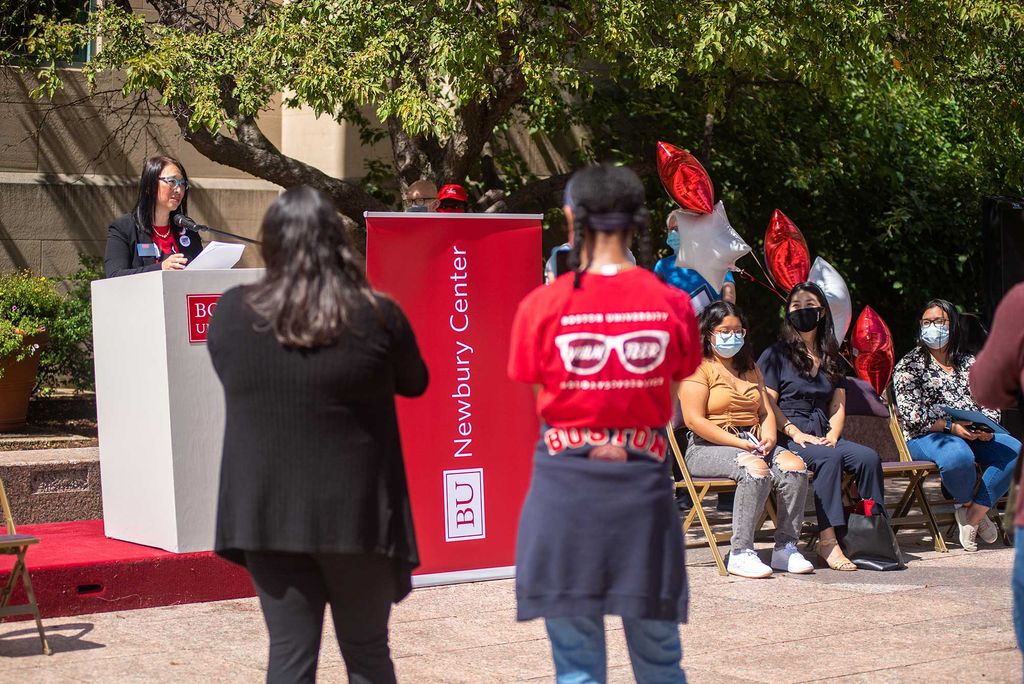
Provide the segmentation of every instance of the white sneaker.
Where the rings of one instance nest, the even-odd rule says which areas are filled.
[[[794,574],[807,574],[813,572],[814,566],[799,552],[795,543],[789,542],[782,548],[777,548],[772,552],[771,565],[772,569],[783,571]]]
[[[977,527],[977,536],[986,543],[991,544],[996,542],[999,536],[997,526],[986,513]]]
[[[773,575],[772,568],[761,562],[756,552],[752,549],[746,549],[738,552],[731,552],[729,557],[727,566],[729,574],[735,575],[747,578],[765,578]]]
[[[976,527],[967,523],[968,515],[968,508],[962,506],[955,509],[955,518],[959,528],[959,538],[962,548],[968,552],[974,552],[978,550],[978,547],[976,539],[978,531]]]

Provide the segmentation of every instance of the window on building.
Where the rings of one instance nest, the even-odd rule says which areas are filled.
[[[95,9],[96,0],[0,0],[0,52],[17,54],[21,52],[20,43],[29,34],[34,17],[41,14],[46,16],[85,23],[90,11]],[[89,61],[92,56],[93,46],[91,42],[79,47],[75,52],[72,63],[80,64]]]

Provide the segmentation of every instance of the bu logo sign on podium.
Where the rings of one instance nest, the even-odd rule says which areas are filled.
[[[192,294],[186,295],[188,315],[188,339],[191,344],[206,344],[209,323],[217,302],[221,296],[220,294]]]

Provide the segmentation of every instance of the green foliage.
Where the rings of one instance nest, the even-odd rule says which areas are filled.
[[[969,311],[982,311],[982,246],[979,221],[982,195],[1020,194],[1024,188],[1010,181],[1010,171],[1024,154],[1024,140],[1016,135],[992,147],[973,107],[953,97],[930,97],[912,84],[892,82],[873,86],[853,84],[843,93],[826,95],[797,84],[736,84],[713,130],[714,152],[707,167],[734,226],[762,259],[764,234],[773,209],[782,209],[804,232],[812,255],[826,258],[842,273],[851,290],[855,316],[867,304],[879,311],[893,329],[900,352],[911,346],[919,307],[931,297],[945,297]],[[702,84],[690,81],[678,96],[609,87],[592,99],[587,116],[596,127],[597,155],[640,159],[651,154],[659,137],[700,152],[704,133]],[[739,300],[754,321],[754,342],[760,349],[775,337],[781,301],[766,289],[741,278]],[[663,219],[674,205],[653,178],[648,193],[655,217],[655,242],[665,255]],[[763,282],[766,278],[749,255],[737,263]],[[628,114],[619,105],[628,93],[632,103]]]
[[[35,275],[28,271],[0,274],[0,358],[12,356],[19,360],[36,353],[40,354],[40,388],[69,384],[77,389],[93,389],[92,339],[90,281],[103,277],[102,261],[95,257],[81,257],[82,268],[70,278],[68,295],[62,296],[58,289],[59,281]]]
[[[29,271],[17,273],[0,274],[0,358],[13,358],[20,360],[37,353],[46,340],[50,324],[61,312],[63,301],[56,289],[54,282],[45,278],[33,276]]]
[[[93,343],[91,309],[91,282],[104,277],[103,263],[101,257],[81,256],[79,270],[69,277],[67,284],[69,289],[63,300],[60,312],[52,321],[50,327],[50,344],[44,347],[40,374],[42,383],[45,387],[70,386],[78,390],[94,390]]]
[[[51,96],[62,86],[58,68],[84,40],[102,38],[102,49],[84,70],[89,79],[106,70],[123,74],[125,94],[153,91],[175,112],[185,112],[193,129],[226,132],[268,107],[276,93],[286,93],[285,106],[310,106],[316,113],[356,122],[368,144],[383,135],[359,113],[369,106],[397,142],[393,167],[406,179],[444,173],[482,191],[489,188],[478,158],[485,142],[507,151],[494,161],[509,194],[538,181],[511,148],[498,143],[512,124],[560,141],[583,129],[587,138],[569,161],[615,158],[645,171],[656,215],[671,208],[653,176],[655,140],[664,139],[710,155],[709,171],[736,227],[756,249],[773,208],[784,209],[806,233],[813,254],[828,258],[848,279],[857,310],[869,303],[883,314],[906,345],[917,303],[937,294],[977,309],[980,285],[979,195],[1020,192],[1024,186],[1024,10],[1018,0],[919,0],[720,0],[637,0],[593,1],[445,0],[419,4],[387,0],[228,0],[189,4],[190,12],[167,13],[156,23],[107,2],[82,25],[40,16],[24,44],[26,59],[39,76],[38,95]],[[756,307],[768,336],[777,301],[756,286],[740,284],[741,300]],[[363,184],[372,197],[392,205],[387,165],[376,164]],[[558,199],[549,197],[534,208],[547,211]],[[712,135],[705,138],[706,115],[714,116]]]
[[[841,94],[853,80],[871,85],[891,79],[894,72],[940,94],[968,90],[1000,106],[999,126],[1019,129],[1022,110],[1016,95],[1024,84],[1018,46],[1024,14],[1017,2],[985,0],[967,5],[940,0],[906,3],[893,0],[809,0],[798,5],[777,0],[715,2],[628,0],[604,3],[586,1],[442,0],[427,4],[385,0],[300,0],[284,3],[261,0],[232,0],[200,30],[193,21],[146,24],[142,15],[108,2],[84,24],[39,18],[26,45],[42,72],[41,92],[51,94],[60,81],[55,69],[87,38],[102,38],[102,50],[85,69],[90,75],[103,70],[123,70],[126,93],[154,89],[166,103],[188,103],[194,126],[216,130],[234,123],[221,95],[225,84],[242,114],[257,114],[278,91],[290,93],[285,105],[307,104],[319,113],[343,117],[359,106],[372,105],[382,122],[394,117],[409,135],[430,134],[443,141],[457,131],[462,108],[493,103],[515,81],[524,85],[515,107],[546,126],[566,120],[568,98],[587,98],[596,84],[630,79],[638,88],[676,90],[682,78],[700,81],[706,107],[722,108],[735,77],[799,82],[815,91]],[[497,123],[508,120],[512,108],[497,112]],[[199,3],[193,13],[201,19],[205,3]],[[217,19],[234,14],[235,21]]]

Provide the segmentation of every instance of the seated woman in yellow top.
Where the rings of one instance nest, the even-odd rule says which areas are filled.
[[[745,343],[746,319],[735,304],[721,301],[710,304],[701,314],[699,320],[704,360],[694,375],[682,383],[679,392],[684,421],[690,431],[685,457],[688,468],[694,477],[730,478],[737,482],[733,519],[732,549],[727,563],[730,574],[751,578],[769,577],[773,569],[802,574],[811,572],[814,566],[802,556],[796,545],[803,519],[808,480],[806,466],[798,456],[777,446],[775,418],[752,352]],[[754,529],[772,487],[776,490],[779,516],[770,568],[760,560],[753,546]]]

